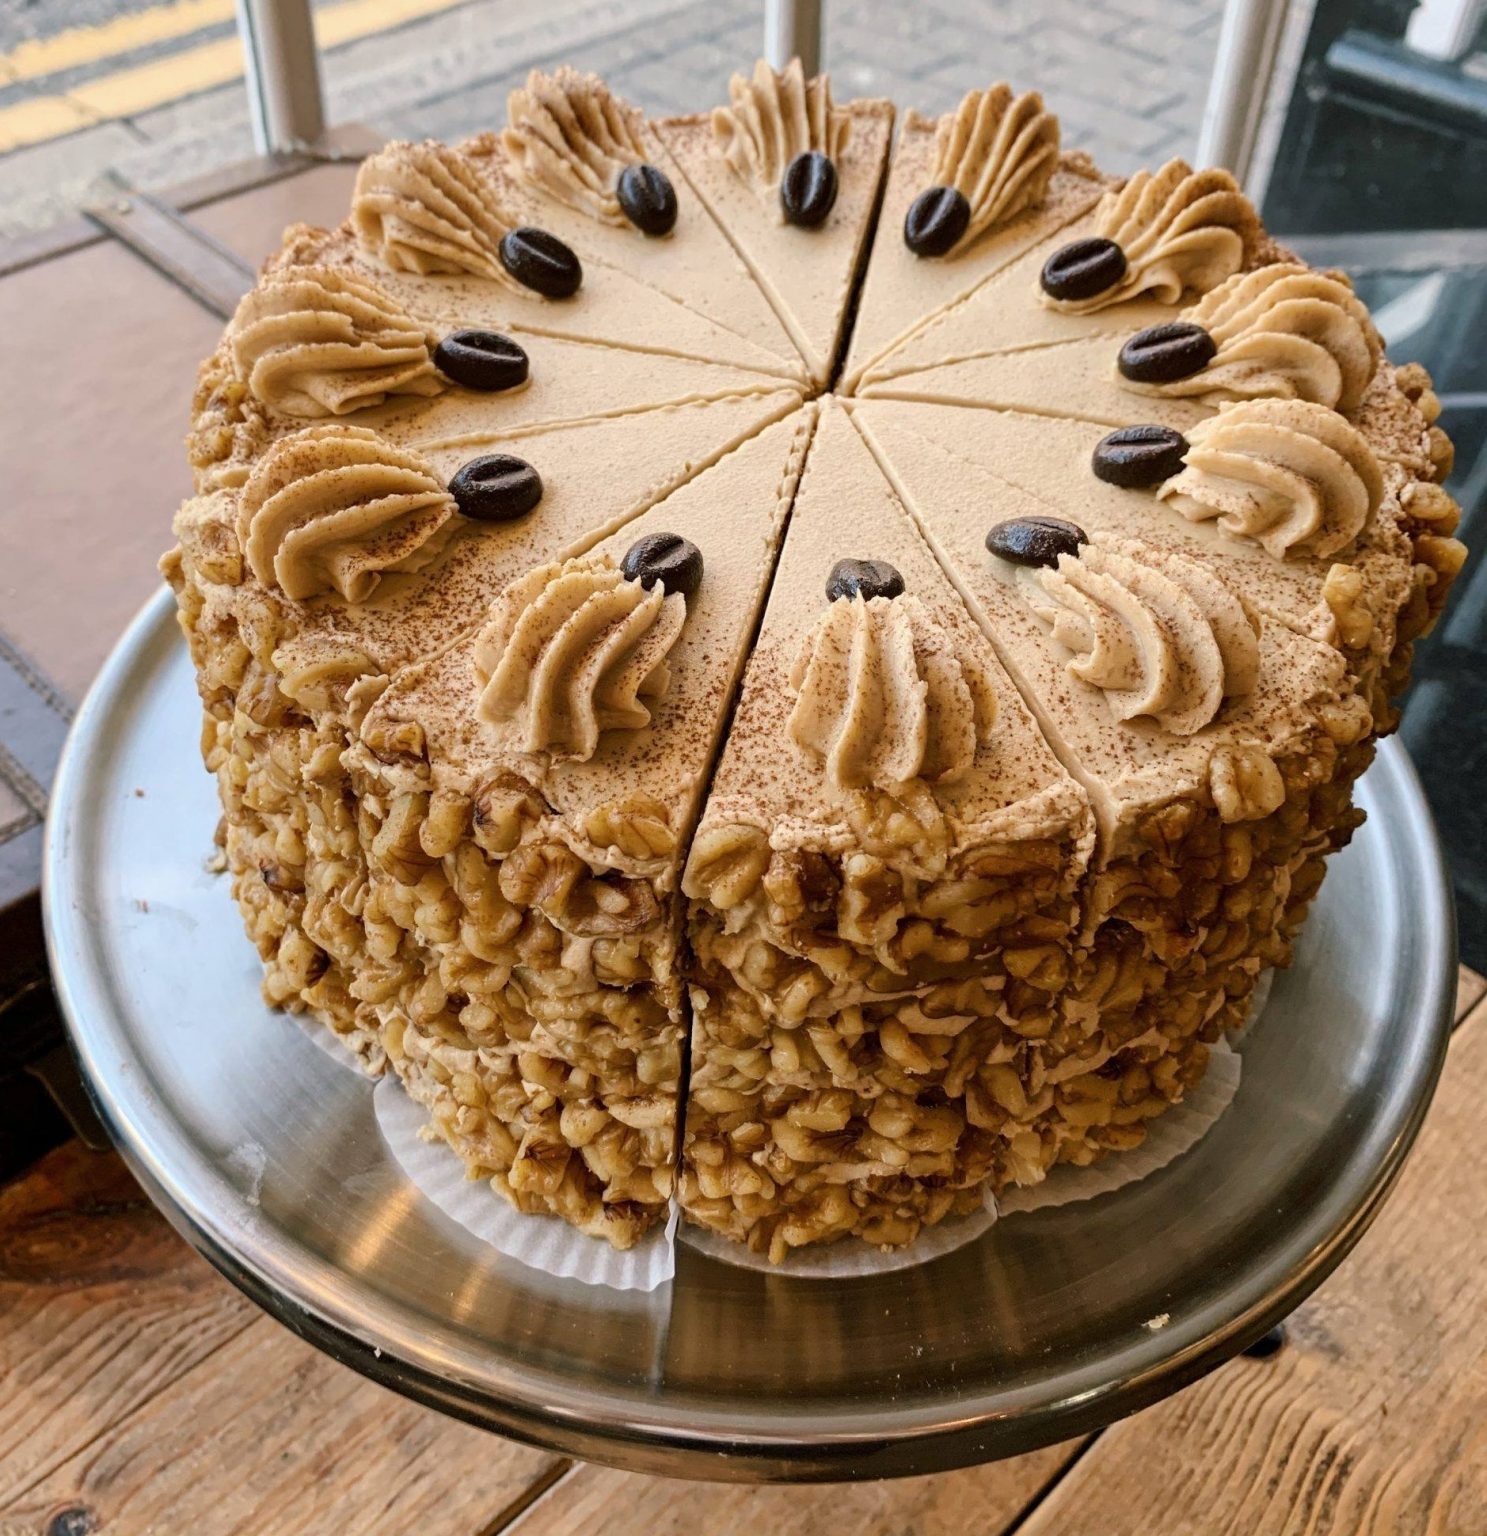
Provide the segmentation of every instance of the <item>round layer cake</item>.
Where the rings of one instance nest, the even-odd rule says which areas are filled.
[[[628,1247],[679,1203],[685,1217],[771,1255],[844,1235],[895,1247],[1002,1188],[1129,1149],[1196,1083],[1268,966],[1284,965],[1331,853],[1360,821],[1350,796],[1462,561],[1437,403],[1420,368],[1394,368],[1345,276],[1310,269],[1271,241],[1231,176],[1175,162],[1120,183],[1066,151],[1040,97],[994,85],[935,121],[875,101],[834,102],[827,79],[757,66],[711,114],[650,121],[590,75],[535,74],[509,99],[507,127],[460,145],[393,143],[363,163],[346,224],[291,228],[202,370],[189,449],[198,481],[165,560],[205,702],[203,752],[222,789],[222,848],[272,1004],[322,1019],[376,1072],[392,1071],[469,1171],[517,1206]]]

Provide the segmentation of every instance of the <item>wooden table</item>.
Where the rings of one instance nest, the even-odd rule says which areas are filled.
[[[1454,1039],[1441,1089],[1397,1190],[1357,1250],[1290,1322],[1288,1345],[1269,1360],[1235,1359],[1172,1399],[1092,1437],[1012,1460],[938,1477],[843,1487],[761,1489],[663,1480],[583,1465],[503,1441],[404,1401],[332,1362],[253,1308],[174,1235],[115,1158],[67,1144],[0,1192],[0,1536],[145,1536],[304,1536],[329,1530],[363,1536],[709,1536],[750,1526],[762,1536],[1053,1536],[1170,1536],[1304,1532],[1309,1536],[1483,1536],[1487,1531],[1487,1148],[1487,981],[1462,971]]]

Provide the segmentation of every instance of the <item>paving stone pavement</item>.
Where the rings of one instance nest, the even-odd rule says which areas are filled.
[[[1223,0],[851,0],[825,0],[825,59],[839,96],[882,95],[932,114],[947,109],[969,86],[1001,79],[1039,88],[1062,119],[1066,144],[1095,151],[1102,164],[1117,172],[1193,151],[1215,45]],[[456,137],[503,121],[506,94],[531,68],[566,61],[601,72],[615,88],[653,113],[696,110],[723,100],[729,73],[752,62],[763,42],[760,0],[561,0],[473,0],[465,5],[333,50],[323,60],[331,120],[359,121],[387,134]],[[252,153],[244,89],[239,83],[0,157],[0,236],[45,227],[86,200],[100,173],[113,168],[137,184],[156,190]]]

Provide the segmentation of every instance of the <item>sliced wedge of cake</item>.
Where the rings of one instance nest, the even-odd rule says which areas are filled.
[[[685,1029],[677,961],[676,880],[757,617],[813,424],[813,405],[772,424],[585,555],[522,567],[495,596],[483,623],[456,643],[394,677],[365,712],[347,759],[365,870],[360,900],[366,943],[351,972],[389,965],[398,974],[374,1008],[388,1060],[471,1171],[526,1211],[552,1211],[624,1248],[664,1215],[670,1192]]]
[[[825,406],[740,702],[687,866],[694,1030],[681,1203],[691,1218],[770,1253],[851,1231],[877,1243],[906,1243],[922,1224],[977,1205],[985,1178],[1012,1156],[987,1081],[1031,1039],[1047,1040],[1055,998],[1069,976],[1076,898],[1093,827],[1085,797],[1065,772],[840,406]]]
[[[1005,83],[969,92],[954,111],[932,120],[910,110],[902,121],[842,378],[842,390],[853,393],[865,373],[1002,269],[1091,209],[1107,185],[1084,156],[1060,154],[1058,122],[1034,91],[1017,97]]]
[[[836,106],[827,76],[806,79],[797,60],[781,73],[760,61],[751,77],[733,76],[729,105],[707,114],[658,121],[654,127],[690,186],[716,217],[788,331],[816,387],[825,386],[836,363],[852,295],[876,211],[892,128],[893,108],[887,101],[859,100]]]
[[[491,158],[505,168],[504,196],[522,222],[550,230],[585,258],[613,267],[658,290],[776,357],[781,371],[803,381],[805,369],[791,338],[724,232],[690,188],[655,131],[636,108],[614,95],[599,77],[563,67],[549,74],[535,71],[508,98],[505,132],[480,136],[465,147],[477,159]]]
[[[1227,560],[1206,546],[1182,550],[1142,535],[1089,530],[1029,506],[1027,496],[884,411],[862,423],[887,472],[1040,719],[1046,736],[1091,798],[1100,828],[1097,861],[1083,896],[1084,938],[1090,949],[1061,1004],[1068,1016],[1097,1015],[1106,1034],[1141,1036],[1183,1081],[1202,1070],[1204,1044],[1241,1020],[1255,981],[1265,965],[1282,964],[1323,871],[1323,856],[1345,842],[1361,816],[1351,808],[1350,785],[1372,757],[1373,712],[1350,678],[1341,651],[1273,619],[1255,606]]]

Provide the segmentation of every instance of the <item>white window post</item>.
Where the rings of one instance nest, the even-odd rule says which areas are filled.
[[[807,77],[819,72],[821,48],[821,0],[765,0],[765,58],[774,69],[783,69],[792,57],[800,57]]]
[[[244,48],[246,81],[256,149],[262,155],[280,155],[303,150],[322,138],[325,122],[319,58],[309,0],[237,0],[238,25]]]
[[[1248,190],[1256,145],[1275,66],[1278,46],[1289,7],[1288,0],[1226,0],[1213,70],[1196,152],[1199,166],[1214,165],[1229,169]]]

